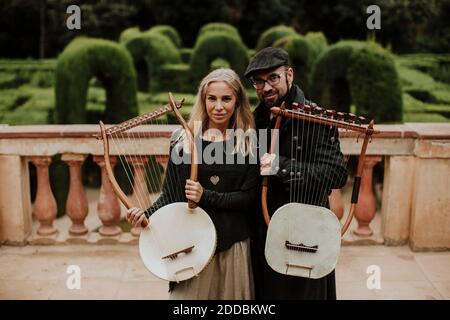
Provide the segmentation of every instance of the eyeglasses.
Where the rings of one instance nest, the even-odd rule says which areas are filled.
[[[273,86],[279,84],[281,77],[281,75],[284,73],[271,73],[267,79],[268,80],[259,79],[261,78],[253,79],[252,80],[252,84],[255,88],[259,90],[264,88],[266,81],[269,85]]]

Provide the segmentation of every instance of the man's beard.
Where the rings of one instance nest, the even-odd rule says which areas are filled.
[[[271,107],[275,106],[279,100],[279,96],[277,92],[271,91],[267,94],[264,94],[262,97],[264,102],[266,106],[270,108]],[[272,95],[276,95],[278,96],[277,99],[273,100],[274,99],[268,100],[267,99],[266,101],[265,96],[274,96]]]

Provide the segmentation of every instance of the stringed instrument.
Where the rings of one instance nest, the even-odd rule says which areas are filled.
[[[139,239],[139,250],[141,259],[148,270],[156,276],[164,280],[177,282],[189,279],[199,274],[208,264],[215,253],[217,238],[215,227],[209,215],[193,201],[183,202],[178,200],[185,195],[180,195],[174,184],[180,181],[174,176],[169,178],[166,176],[165,184],[166,188],[155,193],[166,192],[165,196],[171,199],[170,203],[159,207],[148,219],[144,219]],[[130,185],[136,185],[136,179],[144,180],[144,173],[153,188],[157,185],[156,178],[160,173],[159,169],[153,162],[150,166],[148,161],[144,171],[133,172],[126,160],[136,158],[144,164],[148,158],[144,152],[140,155],[133,155],[125,146],[128,141],[128,147],[138,145],[142,133],[132,129],[143,124],[164,124],[156,120],[173,111],[178,122],[182,125],[185,137],[190,147],[191,164],[190,169],[190,179],[197,182],[198,167],[197,152],[193,134],[178,109],[182,107],[182,101],[176,103],[169,92],[169,104],[155,111],[134,118],[112,127],[108,128],[100,121],[100,134],[96,137],[103,141],[106,172],[115,193],[128,210],[133,207],[139,207],[144,210],[152,206],[148,193],[142,185],[138,188],[133,187],[133,195],[136,203],[129,199],[116,180],[110,160],[110,141],[117,148],[115,153],[120,155],[119,159],[125,168]],[[133,173],[137,176],[132,179]]]
[[[365,155],[369,141],[372,135],[378,133],[373,127],[373,120],[366,126],[364,117],[358,117],[350,113],[343,113],[321,108],[315,104],[310,105],[294,103],[288,110],[283,102],[282,107],[271,107],[271,113],[276,116],[275,129],[279,129],[283,118],[290,118],[292,122],[301,121],[303,128],[310,131],[316,130],[318,125],[326,132],[330,132],[330,136],[324,135],[323,139],[334,139],[331,129],[343,129],[364,135],[353,185],[350,209],[345,222],[342,227],[335,213],[326,207],[314,204],[314,200],[329,192],[332,183],[325,179],[321,182],[314,181],[307,176],[301,187],[295,179],[291,179],[290,192],[290,202],[280,207],[270,216],[267,202],[269,189],[269,177],[264,177],[261,198],[263,218],[268,226],[265,249],[265,256],[268,264],[276,272],[287,275],[316,279],[324,277],[335,269],[340,252],[341,238],[345,233],[351,223],[358,197]],[[312,141],[307,148],[312,149],[303,151],[299,138],[291,148],[300,148],[300,155],[296,154],[292,160],[299,162],[325,162],[332,151],[331,148],[315,156],[314,148],[320,145],[327,145],[322,141]],[[273,130],[269,154],[273,152],[275,143],[278,138],[279,130]],[[303,155],[306,151],[313,155],[311,159]],[[329,178],[332,172],[325,172],[324,176]]]

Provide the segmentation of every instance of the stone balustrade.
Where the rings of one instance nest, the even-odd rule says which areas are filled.
[[[0,242],[11,244],[43,243],[48,244],[63,242],[74,243],[136,243],[140,230],[135,228],[128,232],[123,232],[119,225],[121,206],[106,175],[103,154],[103,144],[92,136],[98,132],[98,125],[46,125],[42,126],[0,126],[0,227]],[[344,243],[383,243],[387,245],[399,245],[407,243],[415,250],[438,250],[450,248],[450,134],[450,124],[417,124],[409,123],[401,125],[377,125],[382,134],[374,136],[368,148],[365,160],[359,199],[355,212],[355,221],[344,239]],[[127,160],[136,175],[130,200],[140,206],[149,206],[151,203],[143,172],[150,155],[154,156],[156,161],[165,168],[168,161],[169,137],[177,125],[139,126],[139,140],[130,144],[127,139],[117,140],[118,146],[126,146],[128,155]],[[54,225],[57,210],[49,179],[49,168],[52,156],[60,153],[61,159],[69,166],[70,182],[65,211],[71,222],[67,230],[58,230]],[[101,227],[97,230],[88,230],[85,221],[88,211],[88,202],[81,178],[82,165],[88,155],[93,155],[93,160],[101,168],[101,188],[96,208]],[[340,131],[340,139],[342,152],[348,156],[359,155],[362,139],[358,134]],[[341,220],[345,216],[350,206],[339,190],[333,190],[329,200],[331,208]],[[375,198],[372,179],[374,165],[384,163],[384,174],[380,209]],[[28,165],[29,161],[36,166],[37,182],[37,193],[33,206],[31,202]],[[380,234],[374,235],[371,225],[378,207],[381,212],[382,226]],[[110,149],[111,165],[115,165],[118,160],[115,147]],[[32,227],[32,213],[39,223],[35,231]]]

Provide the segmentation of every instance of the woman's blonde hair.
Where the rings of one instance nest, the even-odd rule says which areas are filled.
[[[237,74],[233,70],[226,68],[220,68],[211,72],[203,78],[199,86],[194,105],[187,125],[194,131],[194,122],[201,121],[203,133],[208,127],[209,118],[206,109],[206,91],[209,85],[214,82],[225,82],[233,91],[236,97],[236,103],[234,113],[230,120],[228,129],[235,129],[236,142],[233,153],[239,152],[244,155],[253,154],[252,150],[254,142],[252,138],[248,136],[248,130],[252,130],[254,134],[255,125],[249,102],[243,86]]]

